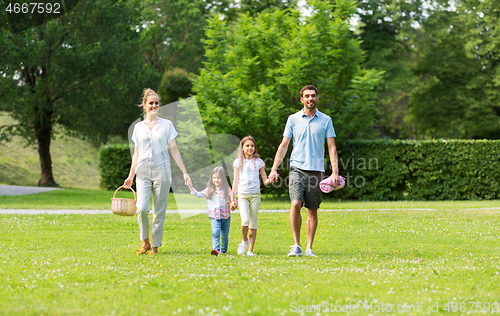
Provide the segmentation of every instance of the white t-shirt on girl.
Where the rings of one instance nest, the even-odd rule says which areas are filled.
[[[168,151],[168,145],[178,134],[170,120],[160,118],[151,131],[150,131],[144,121],[137,123],[134,127],[132,136],[132,140],[139,149],[137,164],[137,169],[141,169],[145,167],[152,169],[165,169],[170,167],[170,157]]]
[[[244,159],[243,167],[241,172],[239,176],[238,191],[240,193],[252,194],[253,193],[260,193],[259,170],[266,165],[263,160],[259,158],[252,159]],[[233,167],[239,168],[239,159],[236,159],[233,164]]]

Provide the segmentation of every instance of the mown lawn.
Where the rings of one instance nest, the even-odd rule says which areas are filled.
[[[52,191],[36,194],[17,196],[0,196],[0,209],[56,209],[109,210],[111,207],[111,200],[115,191],[77,189],[73,188]],[[325,210],[352,209],[374,209],[381,210],[388,209],[457,210],[483,208],[500,208],[500,202],[495,200],[483,201],[403,201],[389,202],[341,201],[333,199],[335,193],[331,193],[325,196],[321,208]],[[168,210],[206,210],[206,202],[203,198],[198,199],[188,194],[175,194],[171,193],[169,199]],[[290,207],[290,202],[287,195],[280,198],[269,196],[263,196],[262,200],[261,209],[266,210],[288,210]],[[118,190],[116,197],[129,198],[133,198],[133,194],[130,190]]]
[[[394,315],[399,305],[412,310],[411,315],[427,313],[429,306],[437,306],[439,313],[450,314],[445,308],[453,308],[453,301],[459,314],[477,314],[478,305],[467,302],[487,302],[491,313],[500,299],[499,275],[500,271],[500,210],[478,210],[450,209],[436,211],[410,210],[384,211],[321,212],[314,248],[318,258],[290,258],[286,256],[292,243],[288,213],[260,213],[255,258],[234,255],[240,239],[238,214],[232,217],[229,254],[217,257],[209,255],[211,242],[209,221],[204,214],[183,219],[176,215],[168,215],[165,228],[164,245],[156,257],[135,255],[135,251],[139,246],[137,220],[133,217],[121,217],[113,215],[0,215],[0,229],[2,233],[0,259],[0,315],[11,315],[292,315],[301,310],[307,315],[315,315],[310,306],[320,304],[323,312],[342,305],[371,305],[374,310],[391,306]],[[369,314],[369,310],[361,308],[356,314]],[[466,312],[458,311],[463,301],[466,307]],[[303,225],[303,244],[306,238]]]

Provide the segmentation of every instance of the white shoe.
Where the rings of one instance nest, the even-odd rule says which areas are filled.
[[[255,256],[255,254],[251,251],[249,251],[245,254],[248,256]]]
[[[302,251],[300,246],[298,245],[294,245],[290,247],[292,248],[290,251],[288,255],[289,257],[302,256]]]
[[[237,252],[238,255],[243,255],[245,252],[249,242],[249,239],[246,240],[248,241],[243,241],[241,242],[243,243],[239,244]]]
[[[313,250],[309,248],[307,249],[306,250],[304,254],[305,256],[316,257],[317,257],[313,251],[311,251]]]

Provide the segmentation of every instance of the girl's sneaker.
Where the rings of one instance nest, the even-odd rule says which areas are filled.
[[[212,249],[211,251],[211,255],[219,256],[217,255],[219,255],[219,251],[216,249]]]
[[[244,254],[249,242],[249,239],[246,240],[248,241],[243,241],[241,242],[243,243],[239,244],[237,252],[238,255],[242,255]]]
[[[246,255],[249,256],[255,256],[255,255],[252,251],[248,251]]]

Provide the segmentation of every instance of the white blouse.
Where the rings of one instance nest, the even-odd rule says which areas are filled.
[[[253,159],[244,159],[243,163],[243,167],[241,173],[239,174],[238,193],[249,194],[260,193],[260,183],[259,179],[260,169],[266,165],[263,160],[259,158],[255,158]],[[233,167],[239,168],[239,159],[236,159],[233,164]]]
[[[170,157],[168,151],[168,145],[178,134],[170,120],[160,118],[151,131],[149,129],[144,121],[139,122],[134,127],[132,136],[132,140],[138,148],[138,152],[137,169],[145,167],[152,169],[165,169],[170,167]]]

